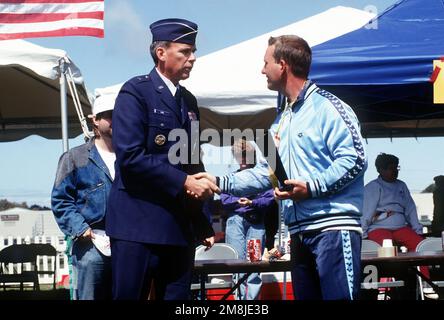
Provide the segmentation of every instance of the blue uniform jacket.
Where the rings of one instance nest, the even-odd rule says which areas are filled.
[[[52,210],[59,227],[63,233],[73,238],[79,237],[90,227],[103,229],[107,198],[111,188],[112,180],[108,169],[100,156],[98,151],[94,144],[94,138],[87,143],[72,149],[62,155],[59,161],[56,177],[51,196]]]
[[[176,128],[184,128],[190,136],[190,118],[200,119],[195,97],[182,86],[182,106],[186,107],[185,117],[181,114],[179,105],[154,68],[149,75],[138,76],[126,82],[117,97],[113,114],[113,145],[116,155],[116,174],[110,195],[107,213],[106,230],[110,237],[128,241],[157,244],[186,246],[196,240],[214,235],[211,225],[202,212],[202,202],[195,200],[191,200],[184,192],[183,186],[187,175],[205,170],[202,164],[191,165],[182,163],[172,164],[168,159],[168,153],[176,141],[168,141],[169,132]]]

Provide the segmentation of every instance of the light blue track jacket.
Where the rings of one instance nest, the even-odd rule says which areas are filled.
[[[274,137],[279,127],[280,141],[278,151],[289,179],[307,181],[312,197],[302,201],[283,200],[281,207],[285,222],[291,234],[302,232],[317,232],[330,228],[359,230],[363,203],[364,181],[364,173],[367,167],[366,155],[357,117],[349,106],[330,93],[317,87],[314,83],[308,81],[298,98],[291,108],[286,109],[278,115],[270,129]],[[265,161],[258,161],[256,167],[220,177],[219,186],[223,192],[241,196],[260,192],[272,187],[268,165]]]

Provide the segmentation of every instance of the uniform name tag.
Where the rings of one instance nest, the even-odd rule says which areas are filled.
[[[158,109],[153,109],[153,112],[156,114],[167,115],[171,114],[167,111]]]

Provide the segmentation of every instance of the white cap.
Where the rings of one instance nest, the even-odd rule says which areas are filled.
[[[109,94],[105,95],[100,95],[95,98],[92,110],[94,116],[102,112],[108,111],[114,109],[115,100],[116,96]]]

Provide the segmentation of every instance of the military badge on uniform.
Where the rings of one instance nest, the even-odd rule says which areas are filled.
[[[154,142],[155,140],[155,143],[159,146],[160,146],[164,145],[166,141],[166,137],[164,135],[160,134],[156,136]]]

